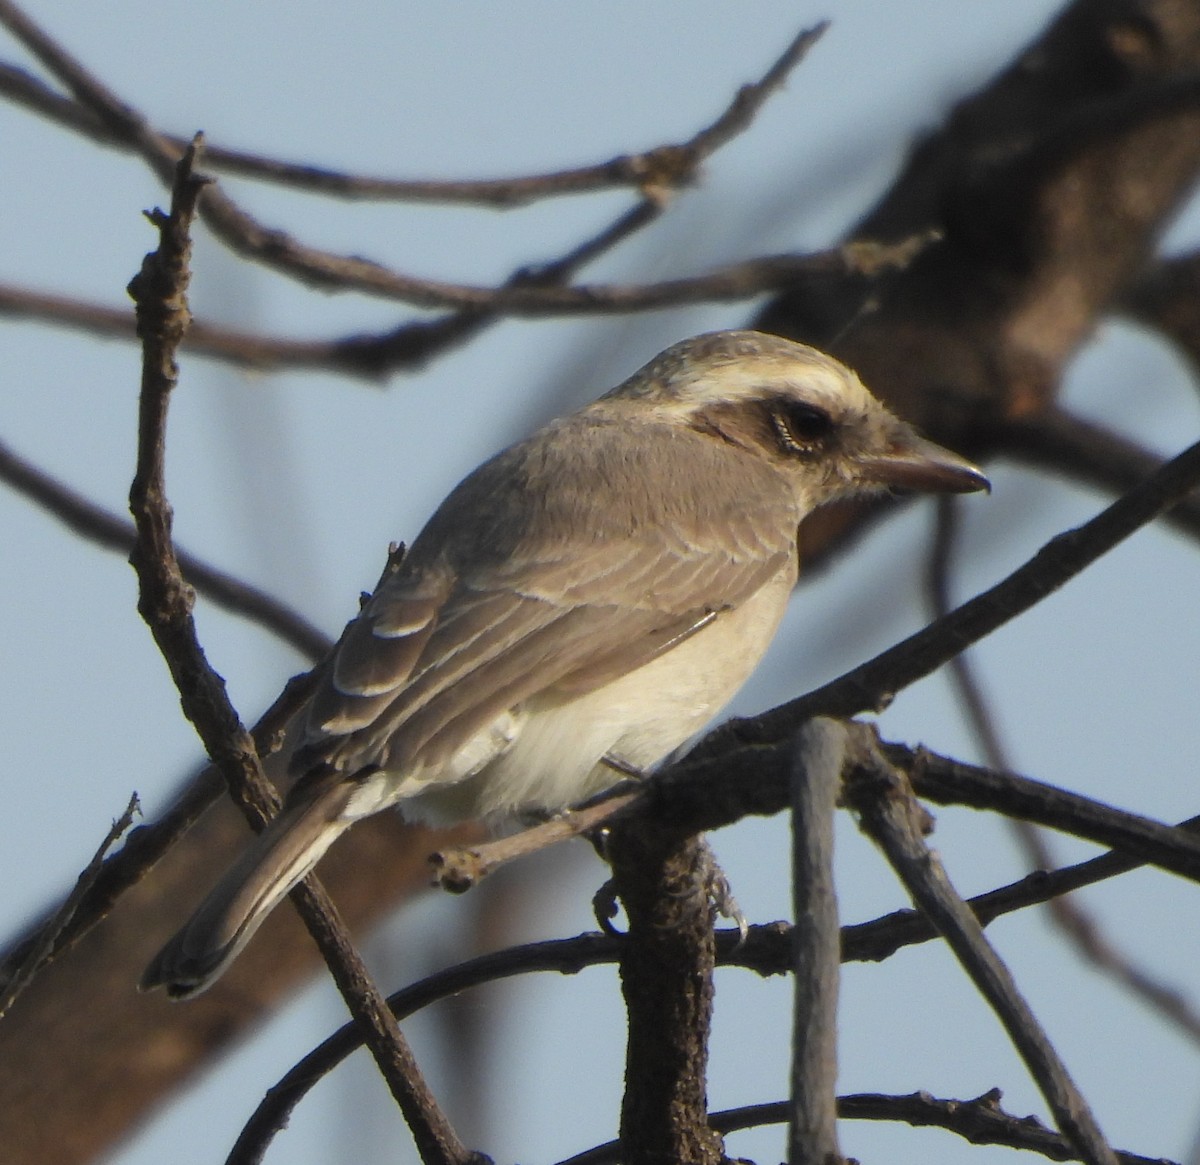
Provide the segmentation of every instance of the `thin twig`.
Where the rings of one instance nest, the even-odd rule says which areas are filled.
[[[219,170],[303,190],[350,199],[451,203],[506,208],[524,206],[537,199],[626,187],[658,192],[691,184],[701,162],[749,126],[764,102],[778,89],[828,27],[824,22],[799,34],[759,82],[744,86],[717,120],[684,143],[664,145],[633,155],[620,155],[605,162],[538,175],[493,179],[453,180],[404,180],[358,175],[314,165],[289,162],[210,144],[206,149],[206,163]],[[23,69],[0,62],[0,94],[101,143],[129,148],[130,143],[111,129],[83,104],[57,93]],[[187,146],[187,140],[165,134],[162,138],[181,154]]]
[[[882,849],[916,905],[942,935],[979,991],[996,1013],[1051,1109],[1058,1127],[1088,1165],[1116,1165],[1116,1156],[1105,1140],[1086,1103],[1018,989],[1007,968],[986,939],[975,915],[953,888],[939,860],[924,842],[920,808],[905,779],[884,759],[866,726],[855,734],[844,797],[859,817],[860,825]]]
[[[263,590],[218,569],[182,549],[175,550],[186,582],[224,609],[266,628],[313,663],[323,657],[333,644],[329,637],[289,606]],[[104,509],[12,451],[7,445],[0,441],[0,480],[43,508],[79,536],[106,549],[129,556],[138,536],[133,523]]]
[[[1082,957],[1132,991],[1137,997],[1173,1023],[1195,1042],[1200,1042],[1200,1017],[1181,991],[1161,981],[1133,961],[1107,935],[1101,925],[1074,897],[1061,896],[1050,899],[1046,907],[1054,923]],[[965,714],[988,765],[997,770],[1011,770],[1011,764],[968,652],[961,653],[949,662],[950,673]],[[938,499],[935,533],[930,553],[927,580],[933,618],[939,618],[952,608],[949,587],[951,562],[961,509],[951,497]],[[1018,817],[1008,821],[1031,869],[1048,871],[1058,865],[1049,843],[1037,826]]]
[[[188,353],[253,371],[270,371],[282,368],[322,369],[377,382],[388,369],[379,352],[413,349],[416,358],[416,327],[403,346],[395,338],[395,329],[379,335],[354,335],[332,339],[301,339],[240,331],[195,319],[180,347]],[[135,321],[131,310],[8,284],[0,284],[0,314],[14,318],[24,318],[108,339],[136,340]],[[432,321],[420,321],[426,331]]]
[[[792,881],[794,929],[792,1066],[788,1123],[788,1162],[792,1165],[834,1165],[842,1160],[837,1134],[837,1012],[840,960],[838,914],[833,882],[834,818],[844,760],[846,728],[839,722],[818,718],[801,729],[795,741],[791,785],[792,825]]]
[[[52,958],[56,944],[71,925],[76,911],[92,889],[103,868],[103,864],[110,849],[132,825],[135,814],[141,814],[136,791],[131,797],[124,811],[112,824],[94,855],[79,876],[73,889],[55,913],[39,931],[36,940],[26,948],[23,956],[10,975],[5,978],[0,996],[0,1020],[4,1016],[36,973]]]
[[[1017,1117],[1000,1109],[1001,1091],[994,1089],[969,1101],[936,1098],[924,1091],[900,1096],[880,1094],[854,1094],[837,1098],[837,1113],[843,1119],[901,1122],[917,1127],[941,1128],[977,1145],[998,1145],[1034,1152],[1057,1162],[1079,1159],[1068,1141],[1031,1116]],[[780,1101],[739,1107],[710,1114],[710,1126],[724,1135],[787,1120],[789,1103]],[[620,1160],[620,1142],[612,1141],[560,1161],[557,1165],[609,1165]],[[1175,1165],[1163,1158],[1150,1158],[1127,1152],[1117,1152],[1121,1165]]]
[[[93,882],[64,928],[45,922],[9,952],[0,966],[0,982],[8,978],[48,930],[53,932],[53,944],[49,957],[54,958],[85,935],[108,914],[122,893],[140,881],[211,804],[225,792],[225,786],[215,766],[209,765],[186,784],[183,794],[152,824],[137,827],[129,834],[119,852],[105,859]],[[317,679],[316,670],[294,677],[251,731],[258,753],[264,755],[273,750],[292,716],[309,695]]]
[[[739,299],[817,272],[840,271],[853,262],[852,252],[841,249],[815,256],[775,256],[734,265],[698,279],[673,280],[639,287],[569,286],[516,283],[494,288],[411,277],[366,258],[334,254],[300,243],[285,232],[262,225],[219,189],[208,192],[200,214],[213,233],[236,253],[324,290],[353,290],[422,307],[480,310],[518,316],[533,316],[639,310],[712,300]],[[170,184],[179,151],[171,140],[154,129],[142,114],[120,99],[11,1],[0,0],[0,22],[62,82],[111,134],[136,149],[163,183]],[[800,34],[759,84],[742,88],[726,112],[682,149],[688,160],[684,173],[746,125],[822,31],[820,27]],[[667,186],[643,186],[645,199],[661,202]]]
[[[413,367],[429,357],[432,346],[424,334],[433,329],[441,343],[447,330],[454,339],[464,338],[493,317],[538,318],[629,313],[703,303],[741,301],[806,280],[837,279],[855,273],[872,275],[910,262],[915,239],[866,249],[852,244],[814,253],[769,255],[735,262],[698,275],[641,284],[563,284],[576,269],[659,217],[662,208],[645,202],[623,213],[615,223],[556,261],[524,268],[500,287],[456,284],[397,275],[364,259],[350,259],[325,264],[323,277],[310,281],[328,290],[357,289],[424,308],[454,310],[453,316],[404,324],[390,332],[314,341],[249,334],[204,323],[185,345],[203,355],[244,367],[264,370],[280,367],[325,368],[375,381],[396,367]],[[130,320],[121,310],[33,290],[0,286],[0,312],[120,339],[132,338]],[[204,205],[219,198],[214,191]]]
[[[1199,442],[1185,450],[1085,524],[1052,538],[1028,561],[997,584],[910,637],[822,687],[751,720],[734,721],[710,735],[696,755],[715,756],[737,743],[764,743],[782,740],[801,723],[815,715],[850,716],[881,707],[896,693],[929,674],[956,655],[1043,600],[1143,526],[1169,510],[1200,483],[1200,446]]]
[[[190,228],[197,200],[208,182],[194,173],[200,138],[178,163],[170,216],[156,210],[150,217],[160,231],[160,249],[147,256],[131,285],[144,352],[139,416],[138,465],[129,498],[139,536],[131,559],[139,577],[139,609],[160,648],[180,692],[182,706],[225,776],[239,808],[260,828],[277,805],[277,797],[264,775],[253,742],[228,700],[223,682],[209,666],[197,639],[191,613],[192,595],[182,576],[171,543],[171,513],[165,493],[165,435],[169,397],[179,378],[174,354],[189,321],[185,291],[189,280]],[[473,1159],[436,1105],[390,1012],[349,942],[331,901],[313,878],[293,893],[355,1018],[363,1025],[368,1043],[379,1069],[409,1124],[425,1165],[463,1165]]]
[[[389,997],[389,1005],[401,1020],[432,1003],[476,986],[524,973],[551,972],[574,974],[587,967],[617,962],[622,937],[604,934],[590,934],[568,939],[526,945],[481,956],[438,972]],[[226,1165],[257,1165],[271,1140],[309,1090],[363,1043],[357,1024],[347,1023],[296,1064],[266,1095],[245,1127]],[[970,899],[969,905],[983,927],[1000,917],[1141,867],[1139,860],[1120,853],[1109,853],[1053,872],[1039,872]],[[864,923],[842,926],[840,944],[842,961],[882,961],[903,948],[939,937],[927,917],[909,908]],[[779,922],[751,928],[744,937],[736,928],[716,933],[717,965],[742,967],[763,976],[789,974],[793,962],[791,928]],[[1200,831],[1199,816],[1178,826]]]
[[[1001,1091],[994,1089],[969,1101],[936,1098],[924,1091],[898,1096],[879,1094],[855,1094],[837,1098],[837,1113],[843,1119],[901,1122],[917,1127],[940,1128],[956,1134],[975,1145],[998,1145],[1034,1152],[1057,1162],[1079,1159],[1068,1141],[1031,1116],[1017,1117],[1000,1109]],[[710,1114],[710,1126],[724,1134],[786,1121],[789,1103],[780,1101],[739,1107]],[[557,1165],[609,1165],[620,1160],[620,1142],[612,1141],[560,1161]],[[1167,1160],[1118,1151],[1120,1165],[1175,1165]]]
[[[206,148],[206,162],[217,171],[319,194],[352,200],[452,203],[505,209],[524,206],[538,199],[624,188],[640,189],[649,179],[661,184],[679,170],[678,155],[683,145],[667,145],[633,155],[620,155],[605,162],[543,174],[492,179],[425,180],[398,179],[351,173],[323,166],[293,162],[211,144]],[[77,101],[56,92],[38,78],[16,66],[0,62],[0,94],[102,145],[131,149],[131,143],[109,129],[93,112]],[[164,134],[164,140],[182,153],[187,140]]]

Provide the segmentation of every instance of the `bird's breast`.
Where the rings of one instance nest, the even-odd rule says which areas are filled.
[[[721,614],[710,624],[656,659],[595,689],[566,698],[538,695],[498,718],[495,724],[464,746],[448,767],[403,802],[405,816],[438,824],[479,817],[500,821],[532,813],[557,812],[594,794],[621,779],[621,773],[601,761],[607,756],[646,772],[704,727],[742,686],[766,650],[780,622],[796,577],[791,563],[739,607]]]

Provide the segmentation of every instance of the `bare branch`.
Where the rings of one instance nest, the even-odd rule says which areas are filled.
[[[638,793],[609,790],[594,803],[556,816],[551,820],[509,836],[475,846],[438,851],[430,855],[434,882],[451,893],[464,893],[507,862],[582,835],[612,822],[624,809],[636,802]]]
[[[325,655],[333,642],[299,613],[265,591],[217,569],[184,550],[176,550],[180,568],[188,584],[226,610],[250,620],[272,632],[309,660],[316,661]],[[0,442],[0,480],[49,512],[80,537],[108,549],[129,556],[138,536],[132,523],[109,512],[47,474]]]
[[[872,275],[907,263],[927,238],[908,239],[895,246],[852,245],[812,254],[782,254],[739,261],[699,275],[642,284],[620,285],[599,284],[561,285],[578,269],[661,215],[661,207],[643,202],[559,260],[523,269],[498,289],[397,277],[378,280],[378,294],[428,308],[453,308],[455,315],[430,321],[412,321],[386,333],[353,335],[327,340],[306,340],[260,335],[199,323],[181,346],[237,366],[268,370],[280,367],[322,368],[375,381],[397,367],[414,367],[451,341],[460,342],[496,317],[537,318],[630,313],[710,302],[733,302],[808,280],[817,285],[855,273]],[[134,331],[127,312],[102,305],[0,284],[0,312],[119,339],[133,339]],[[203,203],[208,206],[219,194],[211,189]]]
[[[1046,903],[1051,918],[1078,953],[1096,967],[1112,977],[1169,1020],[1194,1041],[1200,1041],[1200,1017],[1181,993],[1140,967],[1107,936],[1099,922],[1074,898],[1059,895]],[[990,768],[1001,770],[1013,769],[968,653],[963,652],[950,661],[949,668],[964,712]],[[927,578],[933,618],[940,618],[952,608],[949,587],[950,565],[961,507],[951,498],[940,498],[937,504],[937,519]],[[1031,869],[1050,870],[1058,864],[1045,837],[1037,826],[1022,819],[1011,819],[1010,825]],[[1179,514],[1180,505],[1171,514]]]
[[[735,95],[732,103],[712,124],[695,135],[683,148],[684,152],[700,159],[710,156],[723,146],[748,129],[764,104],[786,81],[789,75],[828,28],[828,21],[823,21],[809,29],[801,31],[759,81],[742,87]]]
[[[1056,1162],[1079,1159],[1067,1139],[1043,1126],[1035,1117],[1016,1117],[1000,1109],[1001,1091],[994,1089],[970,1101],[938,1099],[923,1091],[902,1096],[875,1094],[855,1094],[837,1098],[837,1111],[840,1118],[875,1121],[900,1121],[915,1127],[942,1128],[978,1145],[996,1145],[1036,1152]],[[786,1121],[788,1102],[770,1102],[711,1113],[710,1126],[723,1134]],[[561,1161],[558,1165],[607,1165],[620,1160],[620,1143],[614,1140]],[[1118,1151],[1120,1165],[1174,1165],[1169,1161]]]
[[[640,310],[706,301],[739,299],[772,288],[785,286],[810,273],[842,269],[848,258],[840,251],[818,256],[777,256],[732,266],[696,280],[684,279],[637,287],[530,285],[519,281],[497,289],[410,277],[362,257],[337,255],[302,244],[284,232],[263,226],[219,189],[211,189],[200,206],[200,216],[217,237],[237,253],[324,290],[354,290],[423,307],[480,310],[518,316]],[[0,0],[0,22],[70,89],[76,99],[98,118],[107,131],[136,149],[163,182],[170,184],[179,151],[169,138],[155,131],[143,115],[121,100],[9,0]],[[759,84],[741,89],[727,113],[684,148],[698,160],[750,123],[752,116],[823,30],[819,28],[801,33]],[[661,203],[664,191],[657,186],[644,195],[650,201]]]
[[[38,935],[37,941],[29,945],[10,975],[5,975],[0,993],[0,1020],[5,1015],[30,980],[53,956],[56,946],[70,927],[76,912],[94,886],[102,870],[109,850],[131,826],[135,815],[141,813],[138,798],[135,792],[131,797],[125,810],[112,824],[92,858],[79,876],[73,889]]]
[[[1195,881],[1200,881],[1200,837],[1174,826],[1168,826],[1041,782],[1009,773],[999,773],[924,751],[889,745],[885,748],[890,761],[905,769],[921,796],[937,803],[964,805],[979,809],[990,809],[1052,827],[1113,848]]]
[[[856,733],[851,770],[846,776],[845,797],[860,819],[860,824],[884,852],[915,903],[940,932],[979,991],[995,1011],[1051,1109],[1060,1130],[1089,1165],[1116,1165],[1116,1156],[1106,1142],[1085,1101],[1021,994],[1002,960],[987,941],[975,915],[952,887],[936,855],[925,844],[919,819],[922,812],[904,778],[880,755],[868,730]]]
[[[787,1159],[791,1165],[835,1165],[842,1161],[837,1135],[837,1011],[840,957],[838,915],[833,879],[833,822],[845,756],[846,728],[836,721],[816,719],[797,732],[791,773],[793,931],[793,1035]]]
[[[749,127],[761,107],[782,84],[828,27],[824,22],[800,33],[759,81],[742,87],[718,119],[684,143],[665,145],[634,155],[620,155],[605,162],[539,175],[492,179],[458,180],[403,180],[357,175],[313,165],[290,162],[208,144],[205,161],[214,168],[233,174],[340,198],[465,204],[507,208],[521,206],[542,198],[630,187],[659,202],[670,190],[691,184],[702,161]],[[56,92],[23,69],[0,62],[0,94],[102,144],[129,148],[133,144],[110,128],[88,107]],[[181,155],[188,140],[164,134],[162,139]]]
[[[531,944],[485,955],[441,971],[390,996],[388,1003],[400,1020],[435,1002],[478,985],[519,974],[550,971],[572,975],[587,967],[617,962],[622,937],[604,934],[589,934],[570,939]],[[226,1165],[250,1165],[260,1161],[269,1141],[310,1088],[363,1044],[357,1026],[349,1022],[306,1056],[271,1089],[245,1127]],[[1053,872],[1038,871],[1018,881],[969,899],[969,906],[984,927],[997,918],[1141,867],[1142,863],[1127,854],[1111,852]],[[923,943],[939,937],[927,918],[914,910],[900,910],[865,923],[842,926],[840,945],[842,961],[883,961],[903,947]],[[789,974],[793,964],[792,928],[780,923],[751,927],[745,937],[736,929],[716,932],[717,964],[743,967],[763,976]],[[1199,817],[1181,823],[1178,828],[1200,831]],[[754,779],[749,772],[733,779]],[[668,793],[667,812],[673,811]]]
[[[935,670],[957,654],[1040,602],[1137,530],[1177,504],[1200,483],[1200,445],[1191,446],[1085,524],[1052,538],[1028,561],[997,584],[905,640],[826,685],[751,720],[737,720],[711,734],[696,755],[708,757],[739,743],[763,743],[781,740],[800,723],[814,715],[849,716],[883,706],[897,692]]]
[[[1200,288],[1200,252],[1191,252],[1159,259],[1149,265],[1123,293],[1117,305],[1117,309],[1137,322],[1160,332],[1177,345],[1195,370],[1200,368],[1200,312],[1196,311]]]
[[[174,354],[190,319],[185,295],[189,279],[190,227],[199,194],[208,182],[194,171],[199,138],[179,162],[170,216],[159,211],[150,216],[161,232],[160,250],[148,255],[129,289],[137,306],[138,329],[144,349],[139,419],[138,464],[129,499],[139,534],[131,559],[139,575],[139,608],[166,660],[180,693],[182,706],[224,774],[234,799],[253,824],[260,829],[279,802],[265,777],[253,743],[227,698],[222,680],[211,669],[197,640],[191,614],[192,594],[183,580],[171,543],[171,513],[165,494],[165,436],[169,396],[179,378]],[[367,1043],[384,1078],[408,1122],[425,1165],[462,1165],[473,1160],[436,1104],[397,1025],[349,941],[333,904],[314,878],[292,892],[351,1011],[365,1030]]]

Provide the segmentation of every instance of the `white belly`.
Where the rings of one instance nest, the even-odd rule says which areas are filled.
[[[534,699],[497,721],[491,730],[466,746],[460,759],[451,769],[474,774],[458,781],[444,773],[427,781],[400,782],[401,807],[405,817],[438,823],[479,817],[503,819],[531,811],[558,811],[614,784],[620,775],[599,760],[607,755],[646,771],[703,727],[728,702],[752,672],[775,633],[796,577],[791,569],[771,581],[738,609],[724,614],[690,638],[638,670],[566,702]]]

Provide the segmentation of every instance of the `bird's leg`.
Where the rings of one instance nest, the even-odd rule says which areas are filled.
[[[593,896],[592,903],[597,924],[604,933],[614,935],[619,933],[611,922],[619,912],[614,880],[610,878],[606,880]],[[643,781],[647,775],[645,770],[612,753],[606,753],[599,762],[631,781]],[[608,861],[607,844],[610,830],[605,826],[601,826],[587,835],[598,855],[604,861]]]
[[[727,877],[721,868],[707,839],[702,837],[698,849],[698,861],[695,874],[702,884],[713,907],[720,916],[736,924],[740,935],[739,946],[746,940],[749,927],[748,920],[734,897]],[[611,922],[618,912],[614,882],[609,878],[593,896],[593,908],[598,925],[607,934],[617,933]],[[606,754],[600,762],[632,780],[643,780],[647,775],[644,770],[612,754]],[[588,835],[599,856],[607,861],[608,827],[601,827]]]

